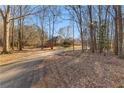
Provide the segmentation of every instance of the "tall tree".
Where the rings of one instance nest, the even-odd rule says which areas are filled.
[[[89,15],[90,25],[90,35],[91,41],[90,39],[91,42],[90,47],[92,52],[94,53],[95,49],[94,36],[93,32],[94,34],[93,30],[93,26],[92,15],[92,6],[90,6],[92,5],[88,6]]]
[[[41,39],[40,37],[41,43],[41,49],[43,49],[44,43],[45,34],[44,36],[45,33],[44,30],[45,32],[45,19],[47,15],[47,12],[48,6],[40,6],[40,10],[42,10],[41,14],[40,12],[38,16],[39,18],[41,29],[42,29],[40,35]]]
[[[78,27],[78,28],[80,35],[81,41],[82,53],[84,50],[84,44],[83,40],[84,42],[83,37],[83,19],[82,15],[83,17],[82,9],[83,9],[81,5],[77,5],[79,6],[68,6],[68,10],[70,14],[71,14],[75,21]],[[70,8],[71,11],[69,11]]]
[[[117,6],[113,6],[115,14],[114,20],[116,21],[114,21],[115,25],[115,30],[114,43],[114,51],[115,55],[118,55],[118,26],[117,22],[118,24],[117,17],[118,19],[117,14],[118,16],[117,11]]]
[[[122,57],[123,55],[123,51],[122,47],[123,43],[123,32],[122,19],[122,9],[120,5],[118,5],[117,8],[117,12],[118,16],[117,14],[118,18],[118,53],[119,57]]]
[[[10,15],[10,6],[8,5],[6,6],[4,6],[0,8],[0,12],[3,20],[4,29],[4,33],[3,37],[4,35],[3,44],[3,49],[2,53],[9,53],[10,51],[10,50],[9,47],[10,49],[9,42],[10,44],[9,39],[9,34],[10,30],[9,32],[10,22],[9,23],[10,19],[9,21]],[[1,9],[4,7],[4,10]]]
[[[15,30],[14,32],[15,26],[15,20],[12,20],[12,35],[11,46],[13,51],[14,49],[14,34]],[[11,9],[11,12],[14,19],[15,16],[15,4]]]
[[[22,25],[23,27],[22,23],[22,19],[21,17],[18,22],[19,22],[19,26],[18,37],[18,43],[19,41],[18,45],[19,43],[18,47],[21,52],[22,48]],[[22,6],[20,4],[19,8],[19,12],[20,18],[22,15]]]
[[[52,26],[50,26],[51,28],[51,44],[50,45],[52,50],[54,46],[54,41],[53,40],[55,32],[55,25],[57,21],[58,18],[61,14],[60,8],[57,6],[49,6],[49,12],[51,16],[51,20],[48,20],[52,22],[50,22]]]

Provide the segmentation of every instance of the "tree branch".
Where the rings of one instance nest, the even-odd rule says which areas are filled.
[[[4,19],[4,15],[2,9],[0,7],[0,12],[3,19]]]
[[[36,15],[37,13],[41,13],[42,10],[32,13],[30,13],[20,16],[12,18],[10,18],[10,21],[13,20],[24,18],[24,17],[32,15]]]

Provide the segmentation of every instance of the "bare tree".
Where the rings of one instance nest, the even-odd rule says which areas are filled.
[[[22,48],[22,25],[23,27],[22,23],[22,19],[21,17],[18,21],[19,26],[18,37],[18,45],[19,43],[18,47],[21,52]],[[22,6],[20,4],[19,9],[19,15],[22,16]]]
[[[89,15],[90,23],[90,33],[91,41],[90,48],[91,46],[91,50],[94,54],[95,49],[94,36],[93,32],[94,34],[93,30],[93,26],[92,15],[92,6],[90,6],[92,5],[88,6]]]
[[[114,43],[114,49],[115,55],[118,55],[118,31],[117,18],[117,14],[118,16],[117,11],[117,6],[113,6],[115,13],[115,18],[114,16],[115,22],[114,21],[115,25],[115,30]]]
[[[15,27],[15,20],[12,20],[11,23],[12,23],[11,28],[12,36],[11,45],[13,51],[14,49],[14,39]],[[13,19],[15,16],[15,12],[16,8],[15,10],[16,6],[11,6],[11,12]]]
[[[58,6],[49,6],[49,12],[51,16],[51,20],[48,20],[52,22],[50,22],[52,26],[48,26],[51,27],[51,40],[52,38],[51,43],[50,45],[51,47],[52,50],[54,46],[53,40],[55,32],[55,23],[56,23],[58,18],[61,14],[61,12]]]
[[[60,28],[58,32],[58,35],[64,38],[64,39],[68,39],[71,38],[71,32],[70,28],[71,28],[68,24],[68,26]]]
[[[9,21],[10,15],[10,6],[8,5],[6,6],[4,6],[0,8],[0,12],[3,20],[4,29],[4,33],[3,37],[4,35],[3,44],[3,49],[2,53],[9,53],[10,51],[9,46],[10,48],[9,43],[10,43],[9,40],[9,34],[10,30],[9,32],[10,22],[9,23],[10,19]],[[4,8],[4,9],[3,10],[3,8]]]
[[[122,47],[123,43],[123,32],[122,19],[122,9],[120,5],[118,6],[117,7],[117,12],[118,16],[117,14],[118,20],[118,53],[119,57],[122,57],[123,55],[123,51]]]
[[[40,37],[41,43],[41,49],[43,49],[44,44],[44,40],[45,36],[44,38],[45,34],[44,36],[45,32],[45,24],[46,16],[48,16],[47,13],[48,13],[47,9],[48,11],[48,6],[40,6],[40,8],[38,9],[42,10],[42,12],[38,14],[38,17],[40,22],[41,30],[42,28],[40,35],[41,39]]]
[[[81,5],[78,5],[78,6],[68,6],[69,9],[68,10],[70,14],[72,15],[78,27],[78,29],[80,33],[80,38],[81,38],[82,53],[83,52],[84,44],[83,44],[83,19],[82,19],[82,15],[84,15],[82,14],[82,10],[83,9]],[[70,10],[69,10],[70,9]]]

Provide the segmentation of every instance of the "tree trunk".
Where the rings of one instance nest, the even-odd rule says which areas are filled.
[[[14,35],[15,23],[14,25],[15,20],[13,19],[12,22],[12,36],[11,47],[13,51],[14,49]],[[12,14],[13,18],[14,18],[15,14],[15,5],[12,10]]]
[[[12,44],[11,45],[13,51],[14,49],[14,19],[12,22]]]
[[[73,22],[73,52],[75,50],[74,43],[74,19]]]
[[[82,52],[84,52],[84,48],[83,50],[84,47],[83,42],[84,44],[83,39],[83,34],[82,21],[82,17],[81,6],[79,4],[79,22],[80,30],[81,40]]]
[[[99,46],[98,44],[99,48],[99,53],[102,53],[103,51],[102,42],[101,44],[102,38],[101,29],[101,25],[102,21],[101,20],[101,16],[102,10],[100,5],[98,6],[99,12],[99,33],[98,31],[99,35]]]
[[[55,18],[54,17],[56,16],[53,16],[53,23],[52,36],[51,45],[51,49],[53,49],[54,43],[54,39],[53,41],[54,37],[54,24],[55,24],[54,20]]]
[[[9,47],[10,49],[9,42],[9,24],[10,10],[10,6],[8,4],[7,8],[7,12],[5,16],[3,18],[4,31],[4,35],[2,36],[4,36],[3,43],[3,49],[2,53],[6,53],[5,54],[10,52],[10,51]]]
[[[9,53],[10,52],[9,47],[9,27],[8,18],[6,18],[8,17],[4,18],[3,25],[4,23],[4,34],[3,47],[3,53]]]
[[[123,41],[123,32],[122,19],[122,12],[120,4],[118,7],[118,27],[119,25],[118,29],[119,27],[118,34],[118,56],[121,57],[123,56],[122,52],[123,53],[122,47],[123,43],[122,45]]]
[[[44,47],[44,25],[42,23],[42,27],[41,38],[42,38],[41,43],[41,49],[45,48]]]
[[[84,52],[83,45],[83,35],[82,26],[81,28],[81,33],[80,31],[81,35],[81,40],[82,52]]]
[[[19,51],[22,51],[22,19],[20,17],[19,22],[19,28],[18,37],[19,47]],[[22,16],[22,6],[20,6],[20,16]]]
[[[118,7],[114,6],[115,14],[115,30],[114,43],[114,51],[115,55],[118,55],[118,26],[117,22],[118,24],[117,17],[117,8]]]
[[[91,5],[87,8],[89,9],[89,13],[90,25],[90,32],[91,42],[90,47],[93,54],[94,52],[94,39],[93,32],[93,28],[92,15],[92,6]]]

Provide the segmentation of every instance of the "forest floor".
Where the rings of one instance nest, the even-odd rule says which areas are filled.
[[[0,55],[0,59],[2,63],[6,63],[0,66],[0,87],[40,87],[38,88],[47,87],[55,87],[53,88],[62,87],[67,88],[78,87],[78,88],[82,87],[86,87],[90,88],[95,87],[124,87],[124,59],[119,59],[118,57],[111,54],[105,54],[107,55],[96,53],[90,53],[86,52],[81,54],[81,50],[69,51],[73,49],[71,48],[66,48],[65,50],[61,49],[50,50],[40,51],[36,49],[30,49],[33,51],[27,50],[23,51],[19,53],[18,51],[12,54],[2,55]],[[10,62],[10,59],[12,63],[8,63]]]
[[[120,59],[113,55],[109,54],[106,54],[108,55],[93,53],[95,54],[89,53],[83,53],[83,54],[79,51],[74,51],[76,52],[70,51],[68,52],[63,52],[63,53],[48,57],[43,62],[45,65],[43,72],[44,70],[44,75],[38,82],[33,84],[32,87],[40,87],[38,88],[47,87],[59,88],[63,87],[65,88],[69,87],[70,88],[75,87],[79,88],[84,87],[92,88],[93,87],[104,87],[104,88],[108,87],[112,88],[117,87],[124,87],[124,59]]]

